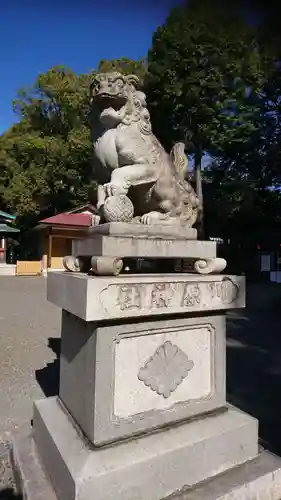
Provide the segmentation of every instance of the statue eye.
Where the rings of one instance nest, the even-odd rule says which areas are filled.
[[[123,86],[123,82],[122,79],[118,78],[120,79],[117,79],[115,83],[118,87],[122,87]]]

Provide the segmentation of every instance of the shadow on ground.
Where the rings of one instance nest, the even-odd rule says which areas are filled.
[[[22,500],[22,496],[15,493],[13,489],[11,488],[0,489],[0,500]]]
[[[261,445],[281,456],[281,324],[281,287],[277,285],[260,285],[249,287],[247,309],[238,313],[229,313],[227,323],[227,383],[228,401],[259,419],[259,432]]]
[[[49,363],[44,367],[35,371],[35,376],[37,381],[40,386],[46,397],[50,397],[58,395],[59,390],[59,382],[60,360],[60,348],[61,344],[60,342],[60,338],[56,338],[50,337],[48,340],[48,347],[53,351],[56,356],[56,358],[53,362]]]

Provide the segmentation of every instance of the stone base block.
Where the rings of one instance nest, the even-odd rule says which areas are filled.
[[[94,256],[132,258],[183,258],[206,259],[216,258],[216,242],[212,241],[201,241],[185,239],[174,239],[174,237],[150,237],[122,235],[115,236],[99,234],[93,234],[93,238],[74,239],[72,246],[72,254],[80,256]]]
[[[62,407],[57,398],[38,401],[35,405],[33,434],[40,458],[54,487],[59,500],[98,500],[160,500],[187,486],[191,487],[208,478],[215,476],[256,457],[258,452],[257,437],[258,424],[256,420],[233,408],[221,413],[170,428],[160,432],[104,448],[93,449],[81,435],[69,416]]]
[[[195,488],[180,492],[170,497],[170,500],[280,500],[281,496],[281,458],[268,452],[263,451],[257,458],[241,466],[235,468],[213,479],[204,482]]]
[[[281,459],[278,457],[267,452],[262,452],[257,458],[245,463],[209,480],[207,480],[193,488],[184,489],[170,496],[168,500],[258,500],[262,499],[269,500],[280,500],[281,496]],[[50,481],[45,473],[38,457],[38,453],[33,439],[31,433],[25,433],[20,436],[16,436],[13,441],[14,461],[17,468],[20,473],[19,489],[23,492],[23,496],[25,500],[59,500],[51,485]]]
[[[184,273],[163,274],[127,275],[104,277],[95,277],[80,273],[58,272],[48,274],[47,289],[47,299],[54,304],[63,309],[86,321],[100,321],[151,316],[186,314],[210,311],[218,311],[241,308],[245,307],[245,277],[228,275],[192,275]]]
[[[186,318],[134,323],[97,326],[96,323],[86,322],[63,310],[62,321],[59,397],[82,431],[95,447],[170,425],[226,406],[225,387],[225,316],[206,316],[199,318]]]
[[[125,238],[126,237],[151,238],[167,239],[186,240],[193,240],[197,238],[197,229],[178,225],[171,225],[163,224],[162,220],[160,224],[146,225],[138,223],[115,222],[105,223],[89,228],[88,235],[90,238],[99,235],[113,236]]]
[[[11,452],[13,474],[16,485],[16,491],[23,500],[59,500],[49,478],[46,473],[42,465],[35,442],[33,438],[31,429],[28,425],[24,425],[19,429],[15,430],[12,437],[12,454]]]

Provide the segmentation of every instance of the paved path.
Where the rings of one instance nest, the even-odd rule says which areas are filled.
[[[39,383],[48,390],[48,386],[52,382],[51,377],[55,375],[55,371],[48,372],[48,366],[54,366],[56,355],[48,345],[49,339],[57,339],[60,335],[60,309],[47,302],[45,293],[46,279],[38,277],[0,277],[0,436],[5,438],[5,432],[11,430],[22,423],[30,421],[32,417],[32,401],[43,396],[43,391]],[[56,342],[51,340],[51,345],[56,351]]]

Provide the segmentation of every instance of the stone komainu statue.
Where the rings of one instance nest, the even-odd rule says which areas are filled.
[[[94,163],[95,177],[98,182],[98,207],[105,220],[127,221],[131,220],[140,222],[144,224],[177,224],[190,227],[196,222],[197,215],[199,208],[199,201],[190,183],[184,179],[187,167],[187,160],[184,150],[184,144],[176,143],[169,156],[152,132],[149,112],[146,105],[146,96],[139,88],[139,79],[134,75],[125,76],[117,72],[97,74],[91,86],[92,120],[94,151]]]

